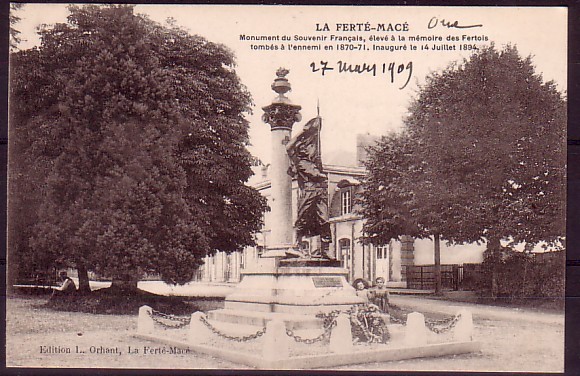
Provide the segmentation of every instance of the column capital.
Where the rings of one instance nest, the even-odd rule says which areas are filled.
[[[302,117],[299,112],[302,106],[285,103],[273,103],[262,108],[264,112],[262,116],[263,121],[271,126],[271,130],[281,129],[292,130],[293,124],[300,121]]]
[[[270,124],[271,130],[282,129],[291,131],[293,124],[301,120],[301,116],[299,112],[301,110],[301,106],[292,104],[290,100],[285,94],[291,90],[291,86],[286,76],[290,71],[284,68],[279,68],[276,73],[277,76],[271,86],[272,90],[278,94],[271,104],[262,108],[264,112],[262,119],[265,123]]]

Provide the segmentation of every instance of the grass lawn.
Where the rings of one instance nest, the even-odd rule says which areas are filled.
[[[56,311],[44,307],[49,297],[7,297],[6,334],[6,367],[109,368],[181,368],[186,369],[229,368],[246,368],[246,367],[203,355],[157,354],[139,354],[131,355],[127,353],[128,347],[139,348],[146,346],[155,347],[159,345],[131,337],[137,330],[137,315],[111,315]],[[103,353],[107,349],[115,348],[119,349],[120,355]],[[51,349],[69,349],[70,353],[51,353]]]

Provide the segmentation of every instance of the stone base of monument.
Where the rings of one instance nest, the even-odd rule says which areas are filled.
[[[390,336],[388,343],[354,343],[350,319],[346,312],[353,306],[364,302],[346,280],[347,270],[320,260],[308,260],[298,259],[282,260],[273,257],[263,259],[254,269],[244,271],[242,280],[234,292],[226,297],[224,308],[206,313],[195,312],[187,324],[183,319],[174,319],[178,324],[164,324],[163,320],[170,320],[166,314],[157,316],[149,307],[141,307],[137,337],[169,345],[167,352],[180,354],[193,352],[206,354],[260,369],[304,369],[329,368],[359,363],[382,362],[424,357],[434,357],[460,354],[478,351],[480,345],[472,340],[473,325],[470,312],[463,312],[453,319],[453,330],[442,334],[427,330],[423,314],[413,312],[407,316],[406,325],[392,324],[387,325]],[[333,313],[326,318],[333,320],[333,325],[324,327],[324,318],[316,317],[318,313]],[[391,323],[390,317],[385,316],[385,323]]]
[[[242,329],[239,325],[223,322],[219,325],[201,312],[197,312],[192,315],[189,324],[179,329],[158,328],[153,318],[152,310],[144,305],[140,311],[137,333],[135,337],[164,344],[163,350],[169,353],[187,354],[194,353],[202,353],[233,362],[261,369],[322,369],[355,364],[392,361],[416,358],[449,356],[480,351],[480,344],[472,340],[473,326],[471,315],[468,311],[460,311],[455,326],[447,334],[436,334],[427,330],[423,315],[419,313],[409,314],[406,325],[388,325],[392,339],[386,344],[370,343],[353,343],[349,317],[345,314],[340,314],[336,319],[336,324],[328,335],[321,340],[312,342],[307,340],[317,337],[319,332],[305,329],[289,332],[284,321],[277,319],[270,320],[263,328],[248,326]]]
[[[322,262],[309,260],[310,264],[306,265],[304,260],[279,260],[275,272],[261,270],[260,268],[243,272],[241,281],[232,294],[226,296],[224,313],[212,313],[214,319],[219,315],[232,317],[233,311],[239,311],[241,320],[246,321],[246,316],[256,316],[250,313],[262,312],[265,319],[269,320],[273,314],[282,314],[303,316],[335,310],[347,309],[354,304],[364,303],[363,299],[357,296],[353,287],[349,285],[345,278],[348,273],[347,269],[329,266]],[[312,262],[318,263],[314,267]]]

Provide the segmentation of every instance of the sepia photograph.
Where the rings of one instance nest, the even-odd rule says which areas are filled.
[[[6,367],[14,372],[20,369],[254,370],[409,371],[563,373],[565,327],[568,7],[506,7],[142,4],[10,3],[9,26],[6,330]]]

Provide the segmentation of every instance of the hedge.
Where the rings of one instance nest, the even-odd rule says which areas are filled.
[[[493,256],[485,253],[481,276],[477,287],[482,296],[491,296],[492,269],[495,264],[497,275],[498,297],[510,298],[514,299],[521,298],[563,298],[565,293],[565,251],[536,254],[506,250],[500,255]]]

